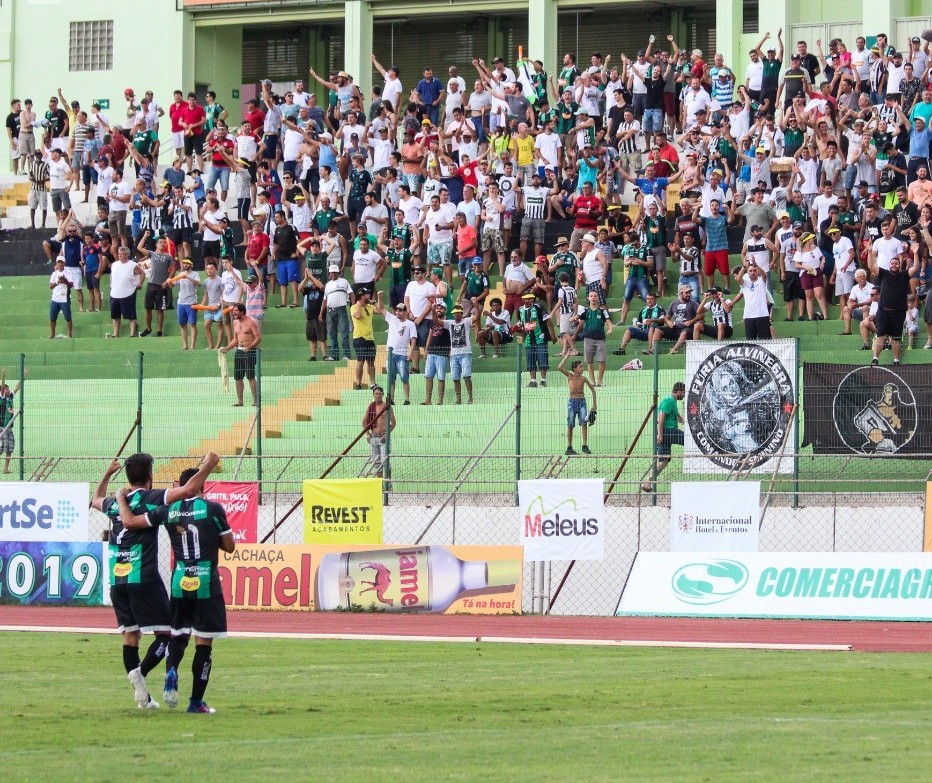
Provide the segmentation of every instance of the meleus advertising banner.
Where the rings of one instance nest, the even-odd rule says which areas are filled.
[[[218,568],[227,607],[233,609],[318,610],[362,610],[423,613],[513,614],[521,612],[522,570],[523,557],[521,547],[452,546],[398,546],[392,547],[277,545],[245,545],[230,553],[220,553]]]
[[[565,480],[561,479],[519,480],[520,539],[526,561],[599,560],[603,558],[605,518],[603,479]]]
[[[76,604],[88,606],[100,606],[103,602],[103,542],[14,542],[2,541],[0,545],[0,601],[7,603],[34,604]]]
[[[223,506],[228,523],[233,531],[236,543],[256,543],[258,532],[258,484],[254,482],[206,482],[204,488],[204,497]]]
[[[10,482],[0,484],[0,541],[47,541],[86,541],[88,537],[88,510],[89,484],[83,483]]]
[[[307,480],[303,481],[304,543],[323,544],[381,544],[383,525],[383,496],[382,480],[378,478],[363,479]]]
[[[796,340],[772,340],[774,341],[722,343],[691,341],[687,342],[684,448],[684,473],[731,472],[738,468],[748,472],[771,472],[776,469],[779,454],[779,473],[792,473],[796,420],[792,412],[796,399]]]
[[[671,528],[671,551],[686,552],[758,551],[760,481],[720,482],[673,482],[671,486],[670,522]]]
[[[749,553],[741,555],[726,552],[697,554],[652,552],[639,552],[619,603],[617,615],[888,620],[932,621],[932,553]]]

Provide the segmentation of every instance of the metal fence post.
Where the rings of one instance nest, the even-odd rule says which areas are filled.
[[[137,418],[138,424],[136,434],[136,452],[142,452],[142,440],[143,426],[142,421],[143,399],[144,363],[144,354],[141,350],[138,355],[138,371],[137,394]]]
[[[25,432],[24,421],[24,415],[25,375],[25,354],[21,353],[19,364],[19,421],[18,425],[19,429],[19,480],[23,482],[25,473],[24,464],[24,436]]]
[[[515,505],[517,506],[519,502],[518,489],[518,483],[521,478],[521,410],[522,388],[522,360],[523,346],[516,343],[516,402],[515,445]]]
[[[262,350],[257,347],[256,378],[256,452],[257,458],[256,462],[257,478],[259,490],[259,501],[261,504],[262,492],[262,407],[263,403],[262,396]]]
[[[794,509],[798,507],[799,479],[799,417],[796,416],[794,422],[794,439],[793,472],[794,489],[793,506]],[[796,342],[796,349],[795,353],[796,359],[795,375],[797,400],[795,401],[799,410],[800,380],[800,371],[801,367],[800,356],[800,344],[798,338],[794,338]]]
[[[659,350],[658,352],[659,341],[653,342],[653,359],[654,363],[653,384],[653,399],[655,404],[652,416],[652,450],[653,458],[650,469],[651,473],[651,482],[653,489],[651,500],[651,505],[656,507],[658,490],[657,483],[657,461],[658,453],[657,449],[658,427],[659,412],[657,403],[659,395]]]
[[[391,486],[391,469],[390,465],[391,453],[391,439],[393,408],[394,404],[393,395],[394,390],[393,383],[394,378],[393,373],[394,367],[392,347],[388,347],[386,352],[387,358],[387,391],[385,395],[388,405],[385,442],[385,459],[382,465],[383,491],[383,503],[387,506],[389,498],[389,490]]]

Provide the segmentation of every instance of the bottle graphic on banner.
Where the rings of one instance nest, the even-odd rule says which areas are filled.
[[[329,553],[321,559],[317,576],[317,610],[349,609],[354,606],[375,607],[388,612],[443,612],[465,591],[494,587],[509,587],[518,584],[521,574],[521,560],[462,561],[442,546],[426,546],[338,553]]]

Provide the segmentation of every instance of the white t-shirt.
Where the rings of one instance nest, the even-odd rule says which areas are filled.
[[[545,166],[556,166],[558,159],[558,151],[562,145],[558,134],[552,132],[548,133],[542,133],[537,136],[535,140],[535,147],[539,152],[542,159],[540,163]]]
[[[630,68],[635,71],[641,78],[632,77],[633,85],[632,93],[636,94],[647,94],[646,82],[648,79],[647,75],[651,65],[648,61],[643,64],[635,61],[630,64]]]
[[[464,214],[467,220],[467,224],[477,228],[482,207],[478,200],[474,198],[470,202],[462,201],[456,206],[456,211]]]
[[[50,157],[48,158],[49,186],[50,190],[62,190],[67,187],[68,179],[70,172],[70,164],[65,160],[64,156],[61,156],[57,162]]]
[[[451,355],[463,355],[471,353],[470,333],[473,321],[472,317],[464,317],[458,323],[452,319],[444,320],[443,325],[451,332],[451,346],[450,351]]]
[[[60,277],[68,280],[64,270],[60,271],[54,270],[50,277],[50,284],[55,283],[55,287],[52,288],[51,301],[55,303],[64,303],[68,301],[68,293],[69,289],[66,282],[58,282]]]
[[[380,257],[376,251],[370,250],[364,253],[360,250],[356,250],[353,255],[354,271],[354,284],[366,283],[370,283],[374,281]]]
[[[399,99],[402,93],[402,84],[399,78],[390,78],[386,77],[383,89],[382,96],[383,100],[390,101],[397,111],[399,107]]]
[[[108,165],[105,168],[95,163],[94,167],[98,173],[97,192],[97,196],[101,198],[105,197],[111,187],[114,169]]]
[[[387,139],[378,139],[374,140],[371,146],[372,151],[373,169],[376,172],[389,167],[390,163],[390,156],[394,148],[392,142]]]
[[[856,305],[862,305],[868,303],[874,290],[874,285],[868,282],[863,288],[856,284],[849,293],[849,301]]]
[[[431,301],[427,298],[437,294],[437,290],[435,286],[428,281],[418,284],[416,281],[408,282],[405,292],[405,297],[409,303],[408,307],[412,318],[420,318],[431,306]]]
[[[900,255],[902,251],[902,241],[892,237],[888,240],[882,236],[873,242],[873,250],[876,256],[877,266],[882,269],[889,271],[891,259]]]
[[[124,180],[117,184],[112,182],[109,191],[111,197],[116,195],[125,197],[131,195],[133,188],[129,183]],[[127,212],[129,205],[129,201],[123,202],[112,198],[109,204],[110,213]]]
[[[298,92],[293,90],[293,102],[295,106],[303,107],[307,105],[309,98],[310,93],[306,91]]]
[[[417,333],[416,327],[411,320],[402,321],[390,312],[385,312],[385,318],[388,329],[386,335],[386,347],[391,349],[395,355],[407,355],[410,348],[411,340],[416,339]]]
[[[447,243],[452,242],[453,236],[453,231],[449,228],[441,229],[437,227],[442,224],[445,225],[451,222],[448,211],[440,207],[435,211],[432,209],[428,209],[424,218],[424,224],[429,228],[428,241],[431,243]]]
[[[382,204],[374,204],[366,207],[363,211],[361,220],[365,221],[367,233],[373,236],[378,237],[384,225],[375,221],[374,219],[381,219],[388,218],[388,209]]]
[[[817,227],[821,225],[824,220],[828,219],[829,215],[829,207],[833,205],[837,205],[838,201],[836,196],[832,195],[827,198],[821,193],[812,200],[812,209],[817,212]]]
[[[224,270],[221,275],[222,293],[222,300],[228,302],[239,302],[242,296],[242,292],[237,283],[242,283],[242,276],[240,272],[234,268],[230,271]]]
[[[838,241],[833,243],[832,251],[835,262],[835,269],[837,273],[849,273],[853,275],[857,265],[853,252],[853,245],[849,237],[841,236]]]
[[[297,161],[299,148],[304,141],[303,134],[284,126],[283,149],[283,160],[288,161]]]
[[[407,200],[399,200],[399,208],[404,212],[404,223],[411,225],[416,225],[419,220],[421,207],[423,206],[423,201],[412,194]]]
[[[762,87],[763,66],[763,62],[759,58],[757,62],[750,61],[746,69],[745,78],[747,82],[748,89],[760,91]]]
[[[742,280],[741,286],[745,301],[745,305],[743,319],[769,317],[766,280],[759,277],[756,281],[751,281],[749,277],[745,276]]]
[[[349,301],[349,296],[351,292],[350,285],[346,279],[341,277],[334,280],[330,280],[325,284],[324,293],[325,302],[328,309],[346,307]]]
[[[219,225],[222,219],[225,215],[222,208],[215,211],[205,213],[204,217],[206,221],[215,225]],[[204,241],[219,241],[222,235],[214,231],[205,223],[203,234]]]
[[[505,268],[503,279],[506,281],[516,281],[523,285],[534,279],[534,274],[530,268],[523,263],[516,266],[510,262]]]
[[[497,207],[504,203],[501,197],[494,199],[490,197],[484,200],[483,207],[486,213],[486,218],[484,226],[485,230],[503,230],[504,211],[499,212]]]
[[[131,261],[123,262],[118,260],[111,265],[110,270],[111,277],[110,294],[112,298],[121,299],[133,295],[137,290],[137,278],[135,271],[137,267],[136,263]]]

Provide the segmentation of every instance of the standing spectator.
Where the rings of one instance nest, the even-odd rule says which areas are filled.
[[[762,340],[771,339],[772,334],[767,286],[766,282],[760,274],[757,264],[752,261],[745,261],[736,273],[735,278],[740,287],[740,291],[733,301],[732,306],[742,298],[745,300],[744,317],[745,338],[749,340]],[[803,247],[807,246],[804,236]]]
[[[873,345],[871,365],[879,365],[879,358],[886,342],[890,340],[895,366],[900,364],[902,345],[902,336],[908,308],[908,298],[910,291],[910,279],[919,272],[919,257],[915,255],[912,266],[908,268],[901,264],[900,255],[891,256],[888,269],[881,266],[876,247],[881,240],[877,240],[871,250],[869,257],[869,267],[871,274],[875,276],[879,293],[878,309],[875,322],[876,332]],[[885,238],[892,224],[888,222],[884,224]]]
[[[0,378],[0,451],[4,456],[4,465],[3,474],[11,474],[10,465],[15,444],[15,439],[12,424],[15,413],[15,396],[21,388],[21,380],[11,389],[6,382],[7,369],[3,368]]]
[[[326,321],[328,332],[329,354],[325,357],[324,361],[335,361],[340,359],[340,344],[342,339],[343,358],[349,360],[351,356],[350,351],[350,328],[347,307],[351,300],[352,295],[350,285],[340,274],[340,267],[336,265],[330,265],[328,269],[329,279],[324,288],[324,300],[326,304]],[[320,315],[322,320],[325,316],[323,308]]]
[[[256,369],[258,358],[258,349],[261,343],[261,332],[257,323],[246,315],[246,306],[241,303],[234,305],[232,311],[234,336],[227,345],[221,347],[220,351],[224,354],[235,348],[234,377],[237,399],[232,407],[243,407],[244,379],[249,381],[254,407],[258,406],[256,375]]]
[[[20,122],[20,118],[22,110],[22,105],[19,99],[13,99],[11,102],[11,112],[7,117],[5,122],[10,148],[10,154],[14,176],[19,175],[19,164],[21,156],[19,150]],[[25,174],[28,167],[27,159],[23,158],[23,170]]]
[[[436,376],[438,383],[438,405],[443,405],[445,389],[445,378],[448,367],[451,345],[451,334],[445,325],[446,307],[445,303],[438,301],[433,304],[433,315],[425,346],[426,355],[425,376],[425,399],[422,405],[432,405],[433,380]]]
[[[524,334],[525,353],[530,380],[528,386],[535,389],[538,385],[537,375],[540,371],[541,378],[540,385],[546,388],[546,379],[549,366],[549,360],[547,346],[551,338],[550,326],[546,323],[550,318],[550,314],[534,301],[535,297],[533,293],[525,293],[522,297],[522,304],[517,313],[517,323],[514,329]]]
[[[104,336],[114,338],[119,338],[123,319],[129,321],[130,337],[137,337],[137,326],[136,295],[145,280],[145,274],[141,266],[130,260],[129,248],[123,245],[118,248],[116,261],[111,267],[110,300],[110,312],[112,323],[112,333]]]
[[[481,249],[485,257],[485,272],[489,272],[493,253],[497,256],[500,275],[504,276],[505,270],[505,257],[506,247],[504,239],[504,231],[506,204],[500,194],[497,182],[493,181],[488,184],[488,194],[482,205],[481,216],[483,227]]]
[[[357,361],[355,372],[354,390],[362,389],[362,377],[364,365],[368,372],[370,389],[375,389],[375,362],[376,348],[373,329],[373,315],[376,309],[370,302],[373,295],[367,288],[361,288],[356,290],[356,301],[350,311],[352,319],[353,347]]]
[[[70,303],[70,292],[73,284],[65,274],[64,258],[60,256],[56,263],[50,278],[51,300],[49,313],[50,333],[49,339],[55,339],[58,314],[61,313],[64,317],[67,327],[67,338],[71,339],[73,335],[72,317]]]
[[[672,446],[677,445],[684,446],[684,432],[678,427],[685,422],[679,411],[678,402],[682,401],[685,397],[686,388],[684,382],[675,382],[670,395],[662,399],[658,407],[657,432],[656,463],[652,470],[653,474],[653,480],[646,480],[641,483],[641,490],[645,492],[651,491],[657,478],[671,460]]]
[[[218,347],[222,341],[223,331],[223,315],[222,310],[223,282],[218,272],[216,263],[212,262],[206,265],[206,277],[204,281],[204,295],[199,307],[204,313],[205,334],[207,341],[207,349],[213,350]],[[212,326],[215,322],[219,324],[218,331],[217,344],[213,340]]]
[[[404,301],[408,315],[414,322],[417,332],[417,347],[422,350],[426,345],[427,338],[432,322],[432,300],[436,298],[438,291],[434,284],[427,279],[425,267],[417,266],[413,270],[414,280],[408,284],[405,290]],[[412,363],[411,370],[415,374],[419,373],[420,350],[415,350],[411,358]]]
[[[471,363],[472,359],[470,337],[470,331],[473,325],[473,318],[463,316],[463,307],[458,304],[452,308],[452,320],[444,320],[444,326],[450,333],[451,338],[450,355],[450,363],[455,392],[455,401],[457,405],[462,404],[461,380],[465,383],[467,394],[467,404],[473,404],[473,389],[471,375]],[[475,311],[478,315],[481,310],[481,304]]]
[[[85,234],[83,246],[81,250],[84,276],[89,296],[89,312],[100,312],[102,306],[100,288],[100,279],[104,271],[108,270],[108,266],[104,260],[101,245],[96,242],[94,234]]]
[[[584,307],[580,305],[577,309],[574,319],[577,325],[575,337],[582,336],[584,344],[584,356],[588,369],[590,382],[595,386],[602,387],[606,360],[606,337],[612,334],[613,327],[607,310],[595,291],[590,291],[588,295],[588,306]],[[598,363],[598,378],[596,379],[594,369],[595,363]]]
[[[117,168],[112,171],[112,181],[105,197],[109,208],[108,219],[108,226],[112,239],[119,244],[126,242],[128,235],[126,221],[133,188],[129,182],[124,181],[122,169]],[[55,201],[53,196],[53,209]]]
[[[568,383],[569,397],[567,403],[567,446],[565,454],[570,456],[578,454],[573,448],[573,431],[577,423],[581,427],[583,443],[581,449],[582,453],[587,455],[592,453],[588,445],[588,428],[590,423],[594,423],[597,410],[597,394],[593,384],[583,373],[583,363],[579,361],[573,361],[570,373],[564,369],[564,363],[568,357],[564,356],[558,366],[559,371],[566,376]],[[591,413],[587,411],[585,393],[586,385],[591,390],[593,399]]]
[[[223,258],[223,271],[221,275],[222,297],[221,301],[223,317],[222,321],[227,343],[233,340],[233,320],[231,315],[233,306],[241,302],[245,291],[245,285],[241,273],[233,265],[232,258]],[[217,264],[214,260],[206,265]]]
[[[196,159],[196,164],[198,171],[203,171],[203,153],[205,130],[207,119],[205,110],[197,104],[197,94],[189,91],[186,106],[180,110],[178,124],[184,133],[184,152],[186,160],[186,166],[189,176],[192,172],[192,161]]]
[[[198,302],[197,289],[201,282],[199,274],[193,270],[193,262],[189,257],[181,260],[181,271],[178,276],[172,279],[179,285],[179,293],[177,303],[177,318],[181,334],[182,350],[195,350],[197,338],[197,312],[192,308]]]
[[[298,307],[298,284],[302,277],[301,268],[301,261],[298,255],[298,247],[299,237],[295,227],[288,223],[284,211],[277,211],[275,215],[275,229],[271,244],[273,257],[276,261],[276,269],[277,279],[280,291],[281,303],[275,307],[282,308],[286,307],[286,297],[287,289],[291,288],[291,304],[287,306],[294,308]]]
[[[23,156],[23,169],[27,169],[30,182],[30,190],[28,198],[28,203],[30,211],[30,220],[32,229],[36,227],[35,222],[36,211],[41,209],[42,215],[41,228],[45,227],[47,222],[48,202],[47,193],[49,182],[49,167],[43,158],[41,149],[35,153],[31,163]]]
[[[316,267],[309,263],[304,272],[305,278],[301,287],[301,291],[304,301],[304,309],[306,320],[305,336],[309,344],[310,355],[308,361],[317,361],[317,349],[320,344],[322,360],[327,355],[326,326],[323,316],[324,294],[325,282],[318,275]]]
[[[728,254],[729,248],[727,232],[727,220],[725,215],[720,212],[721,202],[716,198],[709,201],[710,215],[706,217],[700,217],[698,204],[693,214],[693,221],[699,223],[705,231],[704,265],[703,270],[706,290],[714,286],[716,269],[720,274],[723,282],[722,287],[725,294],[729,294],[728,281]]]
[[[145,246],[150,233],[147,229],[136,250],[144,257],[149,257],[149,273],[145,296],[146,326],[140,336],[145,337],[151,335],[152,315],[154,310],[157,315],[157,337],[163,336],[164,314],[167,304],[167,292],[170,287],[167,281],[171,277],[174,270],[174,258],[167,253],[167,239],[161,236],[157,239],[155,252],[150,252]]]
[[[367,432],[370,446],[370,456],[365,468],[370,469],[377,475],[381,477],[385,475],[383,471],[387,460],[387,433],[394,430],[396,423],[394,412],[390,405],[390,401],[384,401],[384,391],[381,386],[373,385],[372,390],[373,400],[367,408],[363,418],[363,429]]]
[[[54,146],[50,153],[43,147],[41,151],[48,165],[49,184],[51,192],[52,210],[57,213],[62,210],[68,210],[72,207],[68,191],[71,168],[67,161],[63,156],[63,150]]]
[[[404,405],[410,405],[409,361],[411,356],[417,349],[417,334],[415,326],[408,318],[408,308],[402,303],[396,304],[394,314],[385,310],[382,299],[382,292],[378,292],[375,312],[385,317],[387,328],[386,348],[391,352],[388,370],[389,378],[389,404],[391,404],[394,396],[394,386],[396,377],[400,376],[405,397]]]

